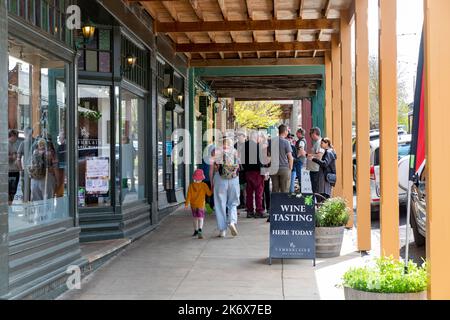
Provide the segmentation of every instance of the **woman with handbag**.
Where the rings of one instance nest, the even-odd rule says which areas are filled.
[[[240,204],[239,195],[240,197],[239,174],[240,164],[238,151],[233,147],[233,138],[229,137],[225,137],[223,141],[223,147],[216,148],[214,157],[211,164],[213,169],[210,172],[210,179],[214,195],[214,200],[217,225],[220,232],[219,237],[224,238],[226,236],[227,226],[233,236],[237,236],[237,208]]]
[[[328,138],[323,138],[321,141],[321,148],[325,150],[322,159],[315,159],[312,155],[308,155],[308,160],[316,163],[320,165],[319,176],[319,186],[318,191],[321,195],[327,199],[332,196],[332,189],[336,184],[336,161],[337,157],[336,153],[333,148],[332,141]]]

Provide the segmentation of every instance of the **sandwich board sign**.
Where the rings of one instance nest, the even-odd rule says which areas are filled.
[[[315,200],[313,194],[299,194],[273,193],[271,197],[270,222],[270,242],[269,263],[271,266],[273,258],[280,259],[299,259],[312,260],[315,267],[316,252],[315,247]]]

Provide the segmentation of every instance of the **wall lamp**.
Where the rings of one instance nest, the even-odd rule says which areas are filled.
[[[81,28],[83,38],[82,40],[77,42],[76,44],[76,48],[79,49],[83,48],[91,42],[94,36],[96,29],[95,25],[93,23],[89,22],[88,22]]]
[[[132,54],[128,54],[125,58],[121,67],[121,74],[122,76],[127,72],[131,71],[135,66],[137,62],[137,57]]]

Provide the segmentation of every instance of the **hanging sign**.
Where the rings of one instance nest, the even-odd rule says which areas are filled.
[[[296,195],[281,193],[274,193],[271,197],[270,222],[270,246],[269,263],[271,264],[272,258],[283,259],[300,259],[313,260],[315,266],[315,202],[313,194],[302,194]]]

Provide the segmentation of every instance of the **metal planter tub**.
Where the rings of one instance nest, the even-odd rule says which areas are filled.
[[[316,258],[331,258],[340,256],[344,233],[345,227],[326,228],[322,227],[318,227],[315,229],[316,239]]]
[[[358,290],[353,289],[348,287],[344,287],[345,300],[427,300],[427,292],[425,291],[420,292],[416,293],[378,293],[366,292]]]

